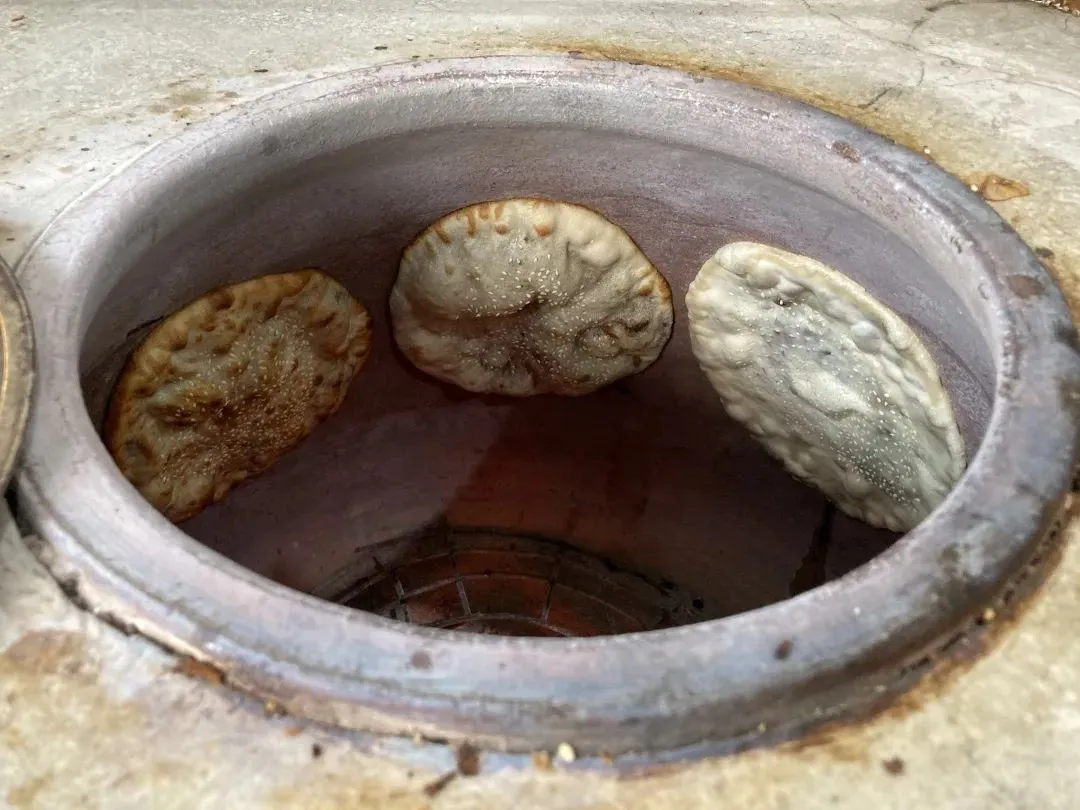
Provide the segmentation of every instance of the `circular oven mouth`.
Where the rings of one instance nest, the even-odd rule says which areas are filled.
[[[1075,456],[1080,363],[1068,310],[1050,278],[1012,230],[979,198],[925,159],[829,114],[775,94],[649,66],[534,55],[392,65],[307,83],[194,127],[148,153],[62,213],[19,267],[40,347],[38,395],[17,480],[20,510],[38,536],[44,560],[89,606],[173,647],[215,663],[233,684],[307,718],[350,729],[460,740],[517,752],[571,742],[582,754],[657,751],[743,740],[764,727],[792,732],[865,707],[902,683],[898,674],[966,626],[1029,561],[1058,514]],[[752,238],[814,256],[848,273],[913,324],[938,360],[969,446],[970,466],[946,501],[900,540],[822,511],[821,497],[787,479],[726,417],[688,351],[683,295],[703,260],[734,238]],[[401,249],[424,225],[462,204],[511,196],[551,197],[590,205],[625,227],[673,286],[674,339],[654,368],[587,398],[508,402],[456,393],[415,373],[392,349],[384,303]],[[183,527],[174,527],[142,500],[113,465],[97,433],[109,383],[144,326],[219,284],[302,266],[319,266],[345,284],[374,314],[375,348],[342,410],[272,470]],[[847,561],[821,562],[822,524],[835,544],[847,537]],[[410,584],[405,569],[430,563]]]

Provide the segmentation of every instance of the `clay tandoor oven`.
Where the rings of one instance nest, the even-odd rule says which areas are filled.
[[[522,752],[570,741],[582,755],[719,750],[865,708],[906,683],[1025,571],[1058,514],[1074,459],[1079,365],[1072,326],[1053,282],[1011,229],[972,193],[927,160],[826,113],[768,93],[655,68],[552,56],[413,63],[309,83],[197,126],[153,151],[64,212],[19,268],[35,322],[40,380],[18,484],[19,512],[41,539],[41,555],[72,592],[100,614],[221,667],[230,683],[300,716],[353,729],[455,740]],[[952,494],[924,523],[901,539],[830,513],[819,494],[791,480],[724,411],[689,350],[684,301],[687,285],[708,255],[732,239],[753,239],[812,256],[846,272],[905,318],[931,348],[951,395],[973,461]],[[673,339],[656,365],[588,397],[514,400],[471,396],[419,374],[393,348],[385,303],[402,248],[433,219],[467,203],[511,196],[551,197],[590,205],[626,229],[672,284],[676,323]],[[129,349],[157,319],[220,284],[305,266],[319,267],[346,285],[374,315],[374,350],[341,411],[263,476],[179,528],[141,500],[112,464],[98,435],[106,398]]]

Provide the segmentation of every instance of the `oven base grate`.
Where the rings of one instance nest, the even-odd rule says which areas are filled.
[[[587,554],[558,541],[486,530],[444,528],[426,535],[385,543],[371,551],[376,570],[333,601],[389,618],[436,628],[491,635],[541,637],[582,637],[646,631],[702,621],[704,603],[673,583],[635,573],[598,556]]]

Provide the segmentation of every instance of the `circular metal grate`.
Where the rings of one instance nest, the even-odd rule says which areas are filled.
[[[376,573],[361,580],[336,600],[350,607],[413,624],[489,635],[575,637],[637,632],[692,623],[703,619],[704,602],[664,579],[659,581],[625,570],[605,559],[583,553],[557,541],[490,531],[445,529],[422,536],[381,545],[371,552]]]

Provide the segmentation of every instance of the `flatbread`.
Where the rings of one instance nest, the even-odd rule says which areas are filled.
[[[133,352],[111,398],[105,441],[120,470],[153,506],[177,524],[222,498],[239,482],[262,472],[341,406],[350,384],[371,351],[371,331],[368,313],[340,284],[317,270],[301,270],[257,278],[213,291],[162,321]]]
[[[670,337],[673,317],[669,284],[622,229],[599,214],[579,205],[532,199],[518,199],[472,205],[449,214],[431,225],[404,251],[390,299],[394,338],[406,357],[420,370],[472,392],[522,396],[541,394],[583,395],[653,364]]]
[[[812,259],[760,244],[736,243],[725,246],[706,262],[686,293],[692,351],[733,419],[745,424],[791,473],[819,489],[843,511],[874,526],[907,532],[925,518],[945,497],[965,469],[964,444],[933,359],[921,341],[899,317],[848,277]]]

